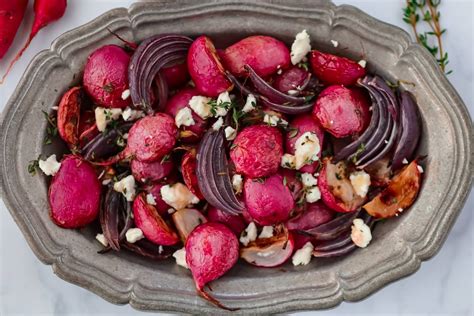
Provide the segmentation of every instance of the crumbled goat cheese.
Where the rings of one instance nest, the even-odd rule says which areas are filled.
[[[127,89],[123,91],[121,95],[122,100],[125,100],[129,98],[131,93],[130,94],[130,90],[128,89]]]
[[[222,117],[219,117],[212,126],[212,127],[214,131],[218,131],[223,125],[224,122]]]
[[[112,179],[106,179],[102,181],[102,185],[106,186],[107,185],[110,183],[111,183]]]
[[[45,160],[40,160],[38,161],[39,165],[39,167],[43,172],[46,175],[50,176],[54,176],[59,170],[62,164],[58,162],[55,154],[54,154],[50,156]]]
[[[266,114],[264,116],[263,122],[271,126],[277,126],[279,122],[280,118],[278,116]]]
[[[408,164],[409,163],[407,159],[405,157],[402,162],[402,164]]]
[[[313,203],[321,199],[321,193],[318,187],[317,186],[313,186],[306,191],[306,195],[305,197],[307,202],[309,203]]]
[[[199,199],[188,189],[186,185],[178,182],[172,185],[166,185],[161,188],[160,191],[163,201],[176,210],[180,210],[185,208],[189,205],[199,203]]]
[[[129,107],[127,107],[122,113],[122,117],[124,121],[132,121],[136,120],[145,116],[145,114],[144,112],[139,110],[135,110]]]
[[[338,41],[334,40],[331,40],[332,45],[337,48],[339,45]]]
[[[295,95],[299,94],[299,91],[297,90],[289,90],[286,92],[290,95]]]
[[[297,250],[294,254],[292,258],[292,262],[294,266],[303,265],[308,265],[311,260],[314,247],[312,243],[308,241],[303,247]]]
[[[189,269],[189,268],[186,261],[186,252],[184,247],[178,250],[173,253],[173,257],[175,258],[177,264],[187,269]]]
[[[351,238],[355,245],[361,248],[365,248],[370,242],[372,238],[370,227],[366,225],[362,219],[358,218],[357,218],[353,220],[353,222],[351,234]]]
[[[242,233],[239,240],[245,246],[246,246],[251,242],[256,240],[257,238],[257,228],[254,222],[251,222],[247,227]]]
[[[295,146],[295,168],[299,169],[305,165],[310,164],[319,159],[318,155],[320,151],[320,145],[319,140],[316,134],[311,132],[306,132],[300,136],[296,141]]]
[[[128,176],[119,181],[114,183],[113,188],[115,191],[121,193],[126,197],[127,201],[133,201],[135,197],[136,192],[135,185],[135,180],[132,174]]]
[[[167,214],[173,214],[176,210],[172,208],[169,208],[167,212],[169,213]]]
[[[243,179],[241,175],[239,174],[234,174],[232,178],[232,182],[233,188],[236,194],[238,194],[242,192],[243,184]]]
[[[304,173],[300,175],[302,176],[301,177],[303,186],[308,187],[316,186],[317,184],[317,180],[312,174],[308,173]]]
[[[311,51],[310,38],[310,37],[306,30],[303,30],[303,31],[297,34],[293,43],[291,47],[291,55],[290,53],[292,65],[295,65],[302,61],[305,56]]]
[[[354,189],[357,195],[361,197],[365,197],[367,194],[371,183],[370,176],[369,174],[364,171],[357,171],[352,173],[351,173],[349,178],[352,186]]]
[[[357,63],[363,68],[366,68],[367,62],[365,60],[361,60]]]
[[[126,238],[127,242],[131,243],[135,243],[135,242],[144,238],[144,236],[143,231],[139,228],[131,228],[126,231]]]
[[[226,115],[229,109],[229,108],[231,101],[228,91],[226,91],[221,93],[220,93],[217,99],[216,104],[217,104],[216,111],[216,117],[221,117]]]
[[[207,119],[207,118],[212,116],[211,110],[211,106],[209,104],[210,98],[202,96],[193,96],[189,101],[189,103],[188,103],[191,108],[197,115],[203,119]]]
[[[229,140],[233,140],[235,139],[237,134],[235,129],[230,126],[229,126],[224,129],[226,139]]]
[[[269,238],[273,236],[273,227],[271,226],[264,226],[258,238]]]
[[[102,132],[106,130],[107,124],[114,120],[117,120],[122,114],[122,110],[116,108],[108,109],[101,107],[97,107],[95,110],[95,117],[97,128],[100,132]]]
[[[95,238],[96,238],[96,240],[100,242],[104,247],[107,247],[108,246],[108,242],[104,235],[102,234],[97,234]]]
[[[52,106],[51,109],[54,111],[56,111],[60,108],[57,106]]]
[[[422,166],[418,165],[417,164],[417,168],[420,173],[424,173],[424,170]]]
[[[249,94],[247,97],[246,102],[242,110],[244,113],[248,113],[252,111],[256,108],[256,99],[254,95],[253,94]]]
[[[182,126],[191,126],[195,124],[195,122],[193,118],[191,109],[187,107],[185,107],[180,110],[177,113],[175,117],[175,123],[178,128]]]
[[[146,196],[146,200],[147,204],[152,205],[157,205],[156,201],[154,197],[151,193],[148,193]]]
[[[287,153],[283,155],[281,159],[281,166],[284,168],[290,169],[294,169],[296,165],[296,158],[294,155],[288,154]]]

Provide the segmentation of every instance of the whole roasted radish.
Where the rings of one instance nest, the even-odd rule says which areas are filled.
[[[61,167],[52,180],[49,189],[50,216],[55,223],[60,226],[66,228],[80,228],[90,223],[95,220],[99,212],[101,188],[101,184],[93,167],[86,161],[77,156],[67,155],[61,162]]]
[[[220,277],[233,267],[237,261],[239,256],[239,244],[237,238],[233,232],[223,224],[219,223],[206,223],[199,226],[191,232],[186,241],[185,250],[186,248],[186,261],[192,273],[198,293],[203,297],[214,304],[222,308],[232,310],[224,306],[204,290],[204,286],[210,282]]]
[[[366,70],[356,62],[344,57],[341,57],[325,53],[316,50],[312,50],[310,56],[310,61],[311,67],[316,76],[325,83],[331,85],[354,85],[358,79],[364,77],[366,73]]]

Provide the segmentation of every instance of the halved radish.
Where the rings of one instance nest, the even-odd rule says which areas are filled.
[[[241,258],[253,265],[261,267],[273,267],[278,266],[286,262],[292,255],[294,248],[294,240],[292,234],[285,228],[278,228],[281,230],[277,234],[269,238],[259,238],[254,241],[249,243],[246,247],[241,247],[240,254]]]
[[[146,200],[145,193],[140,193],[135,199],[133,205],[133,212],[136,226],[141,229],[145,237],[152,242],[159,245],[174,245],[180,240],[171,227],[163,220],[154,206],[147,203]]]
[[[225,74],[225,71],[218,56],[213,43],[207,36],[199,36],[192,44],[189,49],[187,60],[187,65],[192,79],[198,91],[203,95],[210,97],[216,97],[222,92],[231,90],[233,86]]]
[[[357,195],[349,179],[346,162],[342,161],[336,164],[331,163],[330,158],[323,159],[323,166],[320,172],[320,175],[318,179],[318,184],[321,194],[322,201],[331,209],[337,212],[351,212],[356,210],[365,203],[366,198],[363,198]]]
[[[182,241],[185,242],[190,233],[198,226],[208,221],[206,218],[199,210],[193,209],[182,209],[177,211],[172,214],[172,219],[175,226]]]
[[[181,170],[184,181],[189,190],[197,197],[200,199],[204,198],[199,188],[198,181],[196,173],[197,164],[196,157],[196,149],[192,149],[183,156],[181,164]]]
[[[419,192],[421,184],[421,173],[416,160],[414,160],[397,174],[390,182],[387,188],[380,193],[371,201],[362,207],[371,215],[378,218],[386,218],[394,216],[399,213],[408,208],[413,204]]]

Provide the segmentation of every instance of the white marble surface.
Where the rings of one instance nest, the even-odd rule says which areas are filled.
[[[473,224],[474,196],[472,193],[444,246],[436,257],[423,264],[416,274],[388,286],[360,303],[344,303],[336,309],[318,313],[322,315],[342,315],[349,314],[374,315],[393,314],[408,315],[412,314],[473,315]],[[54,275],[50,267],[40,263],[29,248],[2,201],[0,199],[0,315],[38,315],[42,314],[67,315],[97,315],[140,314],[128,306],[115,306],[83,289],[65,282]],[[442,22],[448,29],[445,41],[450,57],[450,67],[455,71],[449,78],[468,106],[471,114],[474,115],[473,92],[474,43],[472,15],[474,17],[473,0],[444,0],[442,8]],[[48,48],[52,40],[65,31],[85,23],[109,9],[120,6],[127,6],[134,1],[120,0],[78,0],[69,2],[69,8],[64,18],[59,22],[47,28],[38,35],[10,75],[6,84],[0,87],[0,110],[2,109],[31,58],[42,49]],[[404,0],[336,0],[337,4],[346,3],[353,4],[382,20],[406,28],[401,21],[401,10]],[[26,37],[27,27],[23,26],[11,52],[0,64],[0,73],[4,72],[6,60],[10,60]],[[300,315],[311,315],[312,311]]]

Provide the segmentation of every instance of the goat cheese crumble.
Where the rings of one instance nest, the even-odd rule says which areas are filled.
[[[203,119],[206,119],[212,116],[211,110],[211,106],[209,104],[210,98],[202,96],[193,96],[189,101],[188,105],[189,105],[192,110],[200,117]]]
[[[294,254],[292,258],[292,262],[294,266],[303,265],[308,265],[311,260],[314,247],[311,242],[308,241],[303,247],[297,250]]]
[[[317,184],[317,179],[310,173],[304,173],[300,175],[302,176],[301,177],[303,186],[308,187],[316,186]]]
[[[254,110],[255,110],[256,106],[256,99],[254,95],[253,94],[249,94],[247,97],[246,102],[242,110],[244,113],[248,113]]]
[[[95,117],[97,128],[100,132],[104,132],[106,130],[107,124],[114,120],[117,120],[122,114],[122,110],[116,108],[108,109],[101,107],[97,107],[95,110]]]
[[[177,264],[187,269],[189,269],[186,259],[186,252],[184,247],[178,250],[177,250],[173,253],[173,257],[175,258]]]
[[[191,109],[187,107],[184,107],[178,111],[175,117],[175,123],[178,128],[182,126],[191,126],[195,124],[195,122],[193,118]]]
[[[358,171],[351,173],[349,178],[352,186],[354,189],[357,195],[361,197],[365,197],[367,195],[371,182],[370,177],[369,173],[368,175],[365,171]]]
[[[230,126],[229,126],[224,129],[226,139],[229,140],[234,140],[236,137],[237,133],[236,129],[235,129]]]
[[[199,199],[188,189],[186,185],[178,182],[172,185],[166,185],[161,188],[160,191],[163,201],[176,210],[180,210],[185,208],[189,205],[199,203]]]
[[[135,242],[144,238],[144,236],[143,231],[139,228],[131,228],[126,231],[126,238],[127,242],[131,243],[135,243]]]
[[[358,62],[358,63],[362,68],[366,68],[367,63],[365,59],[364,61],[363,59]]]
[[[331,40],[332,45],[336,48],[337,48],[339,44],[338,41],[334,40]]]
[[[104,235],[102,234],[97,234],[95,238],[96,238],[96,240],[100,242],[104,247],[107,247],[108,246],[108,242]]]
[[[129,98],[131,93],[130,94],[130,90],[128,89],[127,89],[123,91],[121,95],[122,100],[125,100]]]
[[[352,229],[351,234],[351,238],[355,245],[361,248],[363,248],[367,247],[370,242],[372,238],[370,227],[366,225],[362,219],[358,218],[357,218],[353,220],[353,224],[351,228]]]
[[[62,164],[58,162],[55,154],[51,154],[46,160],[40,160],[38,161],[39,167],[45,175],[52,176],[54,176],[59,170]]]
[[[311,132],[306,132],[300,136],[296,141],[295,146],[295,167],[297,170],[307,164],[310,164],[319,159],[318,155],[320,151],[320,145],[319,140],[316,134]]]
[[[271,226],[264,226],[258,238],[271,238],[273,235],[273,227]]]
[[[135,110],[129,107],[127,107],[122,113],[122,117],[124,121],[132,121],[136,120],[145,116],[145,114],[144,112],[139,110]]]
[[[157,205],[156,201],[154,197],[151,193],[148,193],[146,196],[146,200],[147,204],[152,205]]]
[[[136,193],[135,184],[135,180],[133,176],[134,175],[130,175],[126,177],[117,182],[114,183],[113,188],[115,191],[121,193],[126,197],[127,201],[133,201],[135,197]]]
[[[297,34],[293,43],[291,47],[291,53],[290,55],[292,64],[295,65],[302,61],[305,56],[311,51],[310,38],[310,37],[306,30],[303,30],[303,31]]]
[[[290,169],[294,169],[296,165],[296,159],[294,155],[288,154],[287,153],[283,155],[281,159],[281,166],[284,168]]]
[[[222,117],[219,117],[214,123],[212,126],[212,128],[214,131],[218,131],[223,125],[224,122]]]
[[[256,240],[257,238],[257,228],[254,222],[251,222],[247,227],[242,233],[239,240],[245,246],[246,246],[251,242]]]
[[[309,203],[313,203],[321,199],[321,194],[320,189],[316,186],[312,186],[314,187],[310,187],[306,192],[306,196],[305,197],[307,202]]]
[[[231,101],[230,96],[228,90],[224,92],[220,93],[217,99],[216,104],[217,104],[215,117],[222,117],[226,115],[229,109],[229,108]]]
[[[238,194],[242,192],[243,184],[243,179],[241,175],[239,174],[234,174],[232,178],[232,182],[233,188],[236,194]]]

